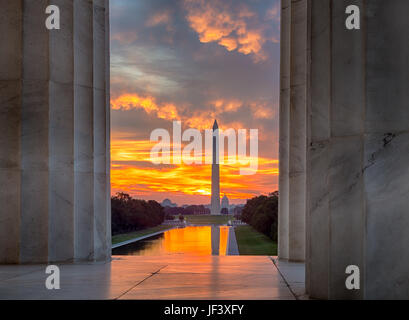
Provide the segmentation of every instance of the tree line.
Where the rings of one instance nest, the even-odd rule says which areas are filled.
[[[146,200],[133,199],[129,194],[123,193],[117,193],[115,196],[111,197],[111,207],[112,233],[113,235],[121,233],[136,231],[142,229],[159,225],[164,221],[165,214],[164,209],[159,203],[153,200],[145,201]]]
[[[252,226],[256,230],[266,235],[274,241],[277,241],[278,233],[278,191],[271,193],[267,196],[264,195],[252,198],[253,199],[248,200],[241,213],[241,220]]]

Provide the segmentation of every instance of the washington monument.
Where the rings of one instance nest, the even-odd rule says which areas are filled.
[[[220,204],[220,181],[219,158],[219,149],[218,151],[219,143],[219,133],[217,121],[215,119],[213,127],[212,146],[212,172],[211,195],[211,215],[217,215],[221,213]]]

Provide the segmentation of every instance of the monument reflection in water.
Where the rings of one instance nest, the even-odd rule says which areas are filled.
[[[226,255],[228,244],[229,226],[189,226],[187,227],[168,230],[161,234],[123,246],[111,250],[113,255],[152,255],[173,254],[184,253],[200,255]]]

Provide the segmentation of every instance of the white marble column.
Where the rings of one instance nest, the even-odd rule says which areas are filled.
[[[93,72],[93,116],[94,124],[93,128],[94,146],[94,246],[94,258],[98,260],[106,260],[110,255],[110,244],[106,243],[111,233],[111,226],[106,216],[98,213],[103,212],[107,212],[110,207],[107,201],[110,197],[109,175],[107,169],[109,173],[109,148],[107,151],[107,145],[109,145],[109,118],[110,106],[107,102],[106,92],[109,92],[109,70],[109,64],[107,64],[106,56],[109,46],[109,40],[106,36],[106,32],[109,32],[109,24],[108,26],[109,14],[104,10],[109,10],[106,0],[94,0],[93,11],[93,61],[94,65]]]
[[[313,298],[336,299],[407,299],[409,290],[409,241],[407,209],[409,205],[409,170],[407,164],[409,149],[409,67],[409,42],[405,36],[409,30],[409,23],[405,14],[409,9],[409,2],[398,0],[345,1],[339,0],[310,0],[310,50],[305,52],[311,62],[308,76],[310,83],[308,94],[309,125],[306,132],[308,137],[307,164],[307,217],[306,283],[308,292]],[[361,10],[362,25],[360,30],[347,30],[345,26],[345,8],[351,4],[357,4]],[[357,265],[360,270],[360,290],[347,290],[345,269],[349,265]]]
[[[71,260],[74,255],[74,128],[74,89],[73,84],[74,78],[73,17],[73,0],[57,0],[52,2],[59,7],[61,14],[61,30],[49,32],[49,88],[48,92],[49,98],[49,128],[48,135],[49,151],[48,168],[49,190],[48,241],[48,259],[52,261],[60,261]]]
[[[50,196],[49,165],[50,153],[49,132],[50,128],[49,115],[50,96],[49,92],[50,76],[50,35],[44,24],[44,14],[48,1],[36,1],[23,1],[22,10],[22,18],[21,22],[23,31],[22,48],[21,54],[23,59],[21,119],[21,134],[20,138],[21,148],[19,156],[21,157],[21,193],[20,197],[21,211],[13,213],[21,216],[20,226],[19,257],[18,262],[25,263],[48,261],[48,236]]]
[[[289,243],[289,228],[288,224],[289,218],[289,134],[290,87],[290,56],[291,24],[291,0],[282,0],[281,21],[281,35],[280,44],[281,48],[280,71],[280,96],[279,119],[279,203],[278,226],[278,256],[283,259],[288,259]]]
[[[305,53],[307,49],[307,0],[296,1],[292,0],[282,1],[282,28],[281,32],[282,42],[280,117],[280,177],[279,184],[280,192],[279,215],[279,258],[294,261],[305,261],[305,221],[306,199],[306,155],[307,97],[307,57]]]
[[[306,260],[306,289],[317,298],[328,298],[329,266],[330,221],[329,214],[329,194],[328,190],[329,176],[329,142],[331,135],[330,123],[331,101],[331,58],[330,54],[331,32],[331,9],[329,0],[315,0],[310,8],[311,52],[310,88],[309,121],[310,133],[308,155],[310,160],[308,166],[308,180],[309,207],[306,213],[306,231],[307,237]],[[314,19],[320,15],[321,19]]]
[[[75,138],[74,150],[75,160],[75,200],[77,205],[75,209],[75,257],[79,260],[86,260],[93,256],[94,248],[94,159],[93,127],[94,125],[93,114],[93,70],[94,66],[93,59],[93,5],[92,1],[81,1],[75,0],[74,5],[74,84],[75,88],[74,101],[75,128],[74,132]]]
[[[364,136],[363,120],[365,115],[364,44],[363,32],[359,30],[351,31],[345,28],[345,9],[349,3],[345,1],[311,1],[312,9],[311,24],[312,28],[311,45],[311,115],[310,144],[308,161],[310,170],[308,182],[310,193],[308,216],[309,242],[308,253],[308,290],[312,296],[320,298],[364,298],[364,290],[356,291],[347,290],[345,286],[345,270],[348,265],[356,265],[363,271],[365,219],[363,196],[364,187],[362,173],[363,168]],[[360,8],[364,8],[362,1],[354,1]]]
[[[22,45],[22,1],[9,1],[1,0],[0,4],[1,8],[0,13],[0,57],[0,204],[0,262],[13,263],[19,260],[20,218],[20,202],[21,184],[20,179],[21,161],[20,152],[21,144],[20,140],[21,122],[22,78],[22,59],[21,55]]]
[[[56,0],[52,3],[59,7],[61,15],[61,29],[48,31],[45,26],[45,9],[49,2],[45,0],[15,1],[0,0],[2,32],[0,55],[1,66],[0,77],[0,125],[2,132],[0,140],[0,176],[2,181],[8,181],[8,185],[1,184],[0,191],[1,202],[7,204],[0,207],[0,263],[31,263],[55,261],[106,260],[110,257],[110,232],[109,135],[109,26],[108,0]]]

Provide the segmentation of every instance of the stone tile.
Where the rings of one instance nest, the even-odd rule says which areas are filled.
[[[299,298],[300,297],[305,296],[305,263],[297,263],[280,260],[274,258],[275,264],[283,277],[290,287],[292,292]]]
[[[100,263],[65,264],[59,265],[61,274],[61,290],[46,290],[45,285],[46,276],[45,271],[45,265],[30,265],[24,266],[10,265],[0,266],[0,299],[131,299],[295,299],[269,257],[251,256],[206,256],[184,255],[151,256],[113,256],[112,262],[106,264]],[[291,266],[286,266],[286,270],[292,271]]]
[[[280,282],[278,278],[271,278],[265,275],[256,275],[238,276],[235,274],[221,274],[214,272],[215,273],[201,274],[178,273],[174,274],[166,273],[160,273],[146,280],[123,296],[122,299],[272,299],[283,296],[291,296],[291,293],[285,284]]]
[[[102,264],[75,264],[59,265],[60,269],[61,281],[60,280],[61,289],[57,290],[48,290],[45,286],[45,281],[48,275],[45,272],[45,265],[39,266],[23,266],[23,268],[17,268],[21,266],[0,266],[0,274],[9,275],[8,279],[0,282],[0,299],[112,299],[116,298],[162,267],[164,265],[151,264],[147,265],[139,264],[134,261],[132,265],[128,263],[114,263]]]
[[[40,270],[42,270],[43,266],[33,265],[0,265],[0,282],[4,281],[5,280],[18,277],[27,274]]]

